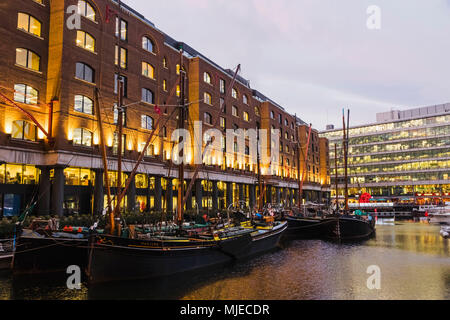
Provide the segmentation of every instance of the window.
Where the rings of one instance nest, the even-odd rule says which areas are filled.
[[[211,84],[211,77],[209,73],[205,72],[204,73],[204,82],[210,84]]]
[[[163,90],[166,91],[167,91],[167,80],[164,79],[163,82]]]
[[[289,137],[288,132],[285,132],[285,139],[288,140],[289,140]]]
[[[36,71],[40,71],[40,56],[30,50],[22,48],[17,48],[16,51],[16,64],[29,69]]]
[[[83,113],[92,115],[93,113],[93,101],[89,98],[85,96],[79,95],[75,95],[75,101],[74,110],[78,112],[82,112]]]
[[[154,67],[148,63],[144,62],[142,62],[142,75],[149,78],[154,79]]]
[[[224,129],[226,128],[226,119],[224,117],[220,117],[220,127]]]
[[[275,119],[275,114],[272,110],[270,114],[271,115],[271,119]]]
[[[116,37],[120,38],[120,40],[126,41],[127,39],[127,22],[117,17],[116,18],[116,31],[115,33]]]
[[[176,92],[177,97],[180,97],[181,95],[181,90],[180,85],[177,85]]]
[[[162,129],[162,136],[163,138],[167,138],[167,128],[164,126]]]
[[[243,115],[243,117],[244,121],[249,122],[249,116],[248,112],[244,112]]]
[[[237,90],[233,88],[232,91],[232,97],[236,99],[238,99],[238,94]]]
[[[260,111],[259,107],[255,106],[254,110],[255,114],[255,115],[259,117],[260,115]]]
[[[126,69],[127,67],[127,61],[128,53],[127,49],[120,47],[116,45],[115,48],[115,65],[119,66],[123,69]]]
[[[247,95],[244,94],[243,97],[243,103],[248,105],[248,99]]]
[[[89,34],[83,31],[78,30],[77,32],[76,45],[91,52],[95,52],[95,39]]]
[[[226,112],[225,100],[222,98],[220,98],[220,109],[223,110],[223,113],[227,113]]]
[[[89,66],[83,63],[79,62],[77,63],[76,64],[76,78],[82,80],[92,83],[94,83],[94,70]]]
[[[14,100],[17,102],[36,105],[38,102],[38,91],[32,87],[24,84],[16,84],[14,87],[15,91],[14,96]]]
[[[176,74],[179,75],[180,75],[180,66],[178,63],[176,66]]]
[[[207,105],[212,105],[212,98],[210,94],[205,92],[204,95],[204,103],[209,104]]]
[[[154,100],[153,101],[154,96],[152,91],[148,89],[144,88],[142,88],[142,101],[148,103],[153,104]]]
[[[118,104],[114,104],[113,111],[113,120],[115,125],[117,125],[118,122],[119,112],[117,105]],[[126,126],[126,113],[124,110],[123,115],[122,122],[123,126]]]
[[[144,129],[149,130],[153,130],[153,118],[149,116],[145,115],[142,115],[141,118],[141,127]]]
[[[238,112],[238,108],[235,106],[233,106],[232,109],[232,115],[236,117],[239,117]]]
[[[114,93],[117,94],[118,94],[118,83],[120,80],[123,84],[123,96],[126,97],[127,97],[127,77],[121,75],[115,74],[115,82]]]
[[[13,121],[12,126],[11,137],[14,139],[24,140],[31,141],[36,141],[37,134],[37,130],[36,126],[26,121],[20,120],[16,121]]]
[[[288,145],[286,145],[285,148],[286,151],[284,152],[289,153],[289,149],[290,150]]]
[[[225,93],[226,89],[225,87],[226,85],[225,80],[221,79],[220,80],[220,93],[223,93],[221,94]]]
[[[150,52],[154,53],[154,45],[153,41],[149,38],[145,36],[142,39],[142,48],[147,51]],[[164,65],[164,62],[165,58],[164,58],[163,63]]]
[[[73,136],[73,143],[74,145],[90,147],[92,146],[92,141],[93,133],[88,130],[84,128],[76,128],[78,129],[74,129]]]
[[[204,122],[207,124],[212,125],[212,118],[211,114],[210,114],[206,112],[204,114]]]
[[[37,19],[30,15],[23,13],[18,13],[18,23],[17,25],[18,29],[25,31],[39,37],[41,36],[41,23]]]
[[[168,68],[168,64],[167,59],[165,56],[163,59],[163,66],[164,68]]]
[[[78,13],[83,16],[95,22],[96,16],[95,12],[92,6],[87,2],[83,0],[79,0],[78,3]]]
[[[282,124],[282,116],[280,113],[279,118],[279,123]]]
[[[114,132],[113,139],[113,154],[117,155],[118,153],[118,133],[116,132]],[[122,153],[126,152],[125,151],[126,143],[126,134],[122,135]]]

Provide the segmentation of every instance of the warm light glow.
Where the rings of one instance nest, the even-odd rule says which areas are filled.
[[[39,129],[38,130],[38,139],[42,139],[41,140],[45,138],[45,134]]]
[[[128,150],[131,151],[133,150],[133,145],[131,141],[129,141],[128,144]]]
[[[5,125],[5,133],[7,134],[11,134],[12,132],[12,123],[10,122],[6,122]]]
[[[93,141],[94,145],[99,145],[99,136],[98,135],[94,135],[94,140]]]
[[[68,139],[69,141],[73,141],[73,133],[71,129],[69,129],[68,134]]]
[[[107,141],[107,145],[108,147],[112,147],[113,145],[113,137],[111,136],[109,136]]]

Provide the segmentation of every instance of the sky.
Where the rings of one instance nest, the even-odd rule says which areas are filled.
[[[179,41],[185,42],[224,68],[234,69],[240,63],[242,68],[241,75],[250,81],[251,86],[284,107],[290,114],[296,114],[319,130],[324,130],[327,123],[339,126],[342,121],[342,108],[351,109],[351,125],[374,123],[378,112],[428,106],[450,102],[450,0],[222,0],[122,0],[155,24],[157,28]],[[373,5],[377,6],[379,14],[367,9]],[[376,29],[367,27],[372,26],[380,27]]]

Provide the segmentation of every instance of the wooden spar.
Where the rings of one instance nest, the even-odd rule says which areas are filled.
[[[44,134],[47,138],[49,138],[49,134],[47,130],[44,129],[42,125],[38,122],[34,116],[32,115],[26,110],[21,107],[15,102],[7,97],[2,93],[0,91],[0,96],[5,100],[12,104],[12,106],[13,106],[18,109],[28,117]]]
[[[257,162],[258,178],[259,190],[258,207],[258,211],[262,211],[263,207],[264,197],[261,174],[260,151],[260,132],[258,127],[257,136]]]
[[[184,148],[181,149],[181,154],[177,154],[180,158],[180,163],[178,167],[178,186],[177,209],[177,221],[180,227],[182,226],[184,218],[184,205],[183,201],[184,195]],[[178,120],[178,129],[185,129],[186,106],[185,103],[185,79],[186,75],[183,69],[183,51],[181,48],[180,53],[180,96]],[[184,139],[182,143],[185,143]]]
[[[303,190],[303,186],[305,179],[307,169],[308,159],[309,148],[311,135],[312,133],[312,124],[310,124],[308,136],[306,149],[306,153],[304,154],[305,162],[304,168],[303,168],[300,182],[299,189],[299,198],[301,202]],[[298,144],[300,145],[300,140],[299,138]],[[299,146],[300,151],[301,150],[301,146]],[[299,169],[300,167],[300,161],[299,163]],[[299,158],[300,160],[300,156],[299,154]]]
[[[101,112],[98,96],[98,88],[94,88],[95,105],[99,129],[100,139],[100,145],[103,164],[104,170],[104,178],[106,186],[107,194],[107,202],[108,213],[110,217],[110,222],[112,230],[113,230],[115,224],[114,215],[111,208],[111,194],[109,180],[108,168],[105,142],[103,125],[102,121]]]
[[[339,211],[339,203],[338,186],[338,172],[337,149],[337,144],[335,144],[335,178],[336,196],[336,213],[340,212]]]
[[[122,80],[118,79],[117,83],[118,89],[118,102],[117,106],[118,114],[118,132],[117,136],[118,148],[118,159],[117,157],[118,165],[118,170],[117,187],[116,191],[118,196],[121,192],[122,186],[122,149],[124,148],[123,143],[123,116],[124,112],[123,108],[123,104],[124,84]],[[118,214],[120,214],[121,201],[116,203],[116,207],[119,207],[119,211]],[[115,232],[113,229],[113,234]]]
[[[344,180],[345,185],[345,189],[344,193],[345,199],[345,214],[347,214],[349,209],[348,204],[348,180],[347,182],[348,176],[348,162],[347,139],[347,135],[345,119],[345,110],[343,110],[343,142],[344,162],[344,167],[345,175],[344,173],[345,182]]]
[[[187,201],[188,196],[191,192],[194,184],[198,176],[200,168],[200,165],[196,165],[196,167],[194,173],[186,191],[186,194],[183,200],[182,207],[183,205],[183,208]],[[241,65],[239,64],[236,71],[232,81],[230,84],[229,89],[227,92],[227,95],[231,94],[231,91],[233,87],[241,67]],[[212,142],[212,138],[206,145],[206,146],[203,153],[202,154],[202,159],[203,159],[208,149],[208,148]],[[220,117],[218,116],[213,126],[213,127],[217,127]],[[220,111],[223,112],[223,109],[226,103],[224,103]]]

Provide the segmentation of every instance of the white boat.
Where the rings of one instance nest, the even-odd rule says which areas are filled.
[[[450,225],[450,206],[448,205],[447,205],[443,207],[436,207],[428,212],[429,214],[429,220],[431,224],[439,224]]]
[[[378,225],[387,225],[394,226],[395,224],[395,217],[391,218],[377,218],[376,223]]]
[[[444,226],[441,228],[440,235],[445,239],[449,239],[450,237],[450,226]]]

